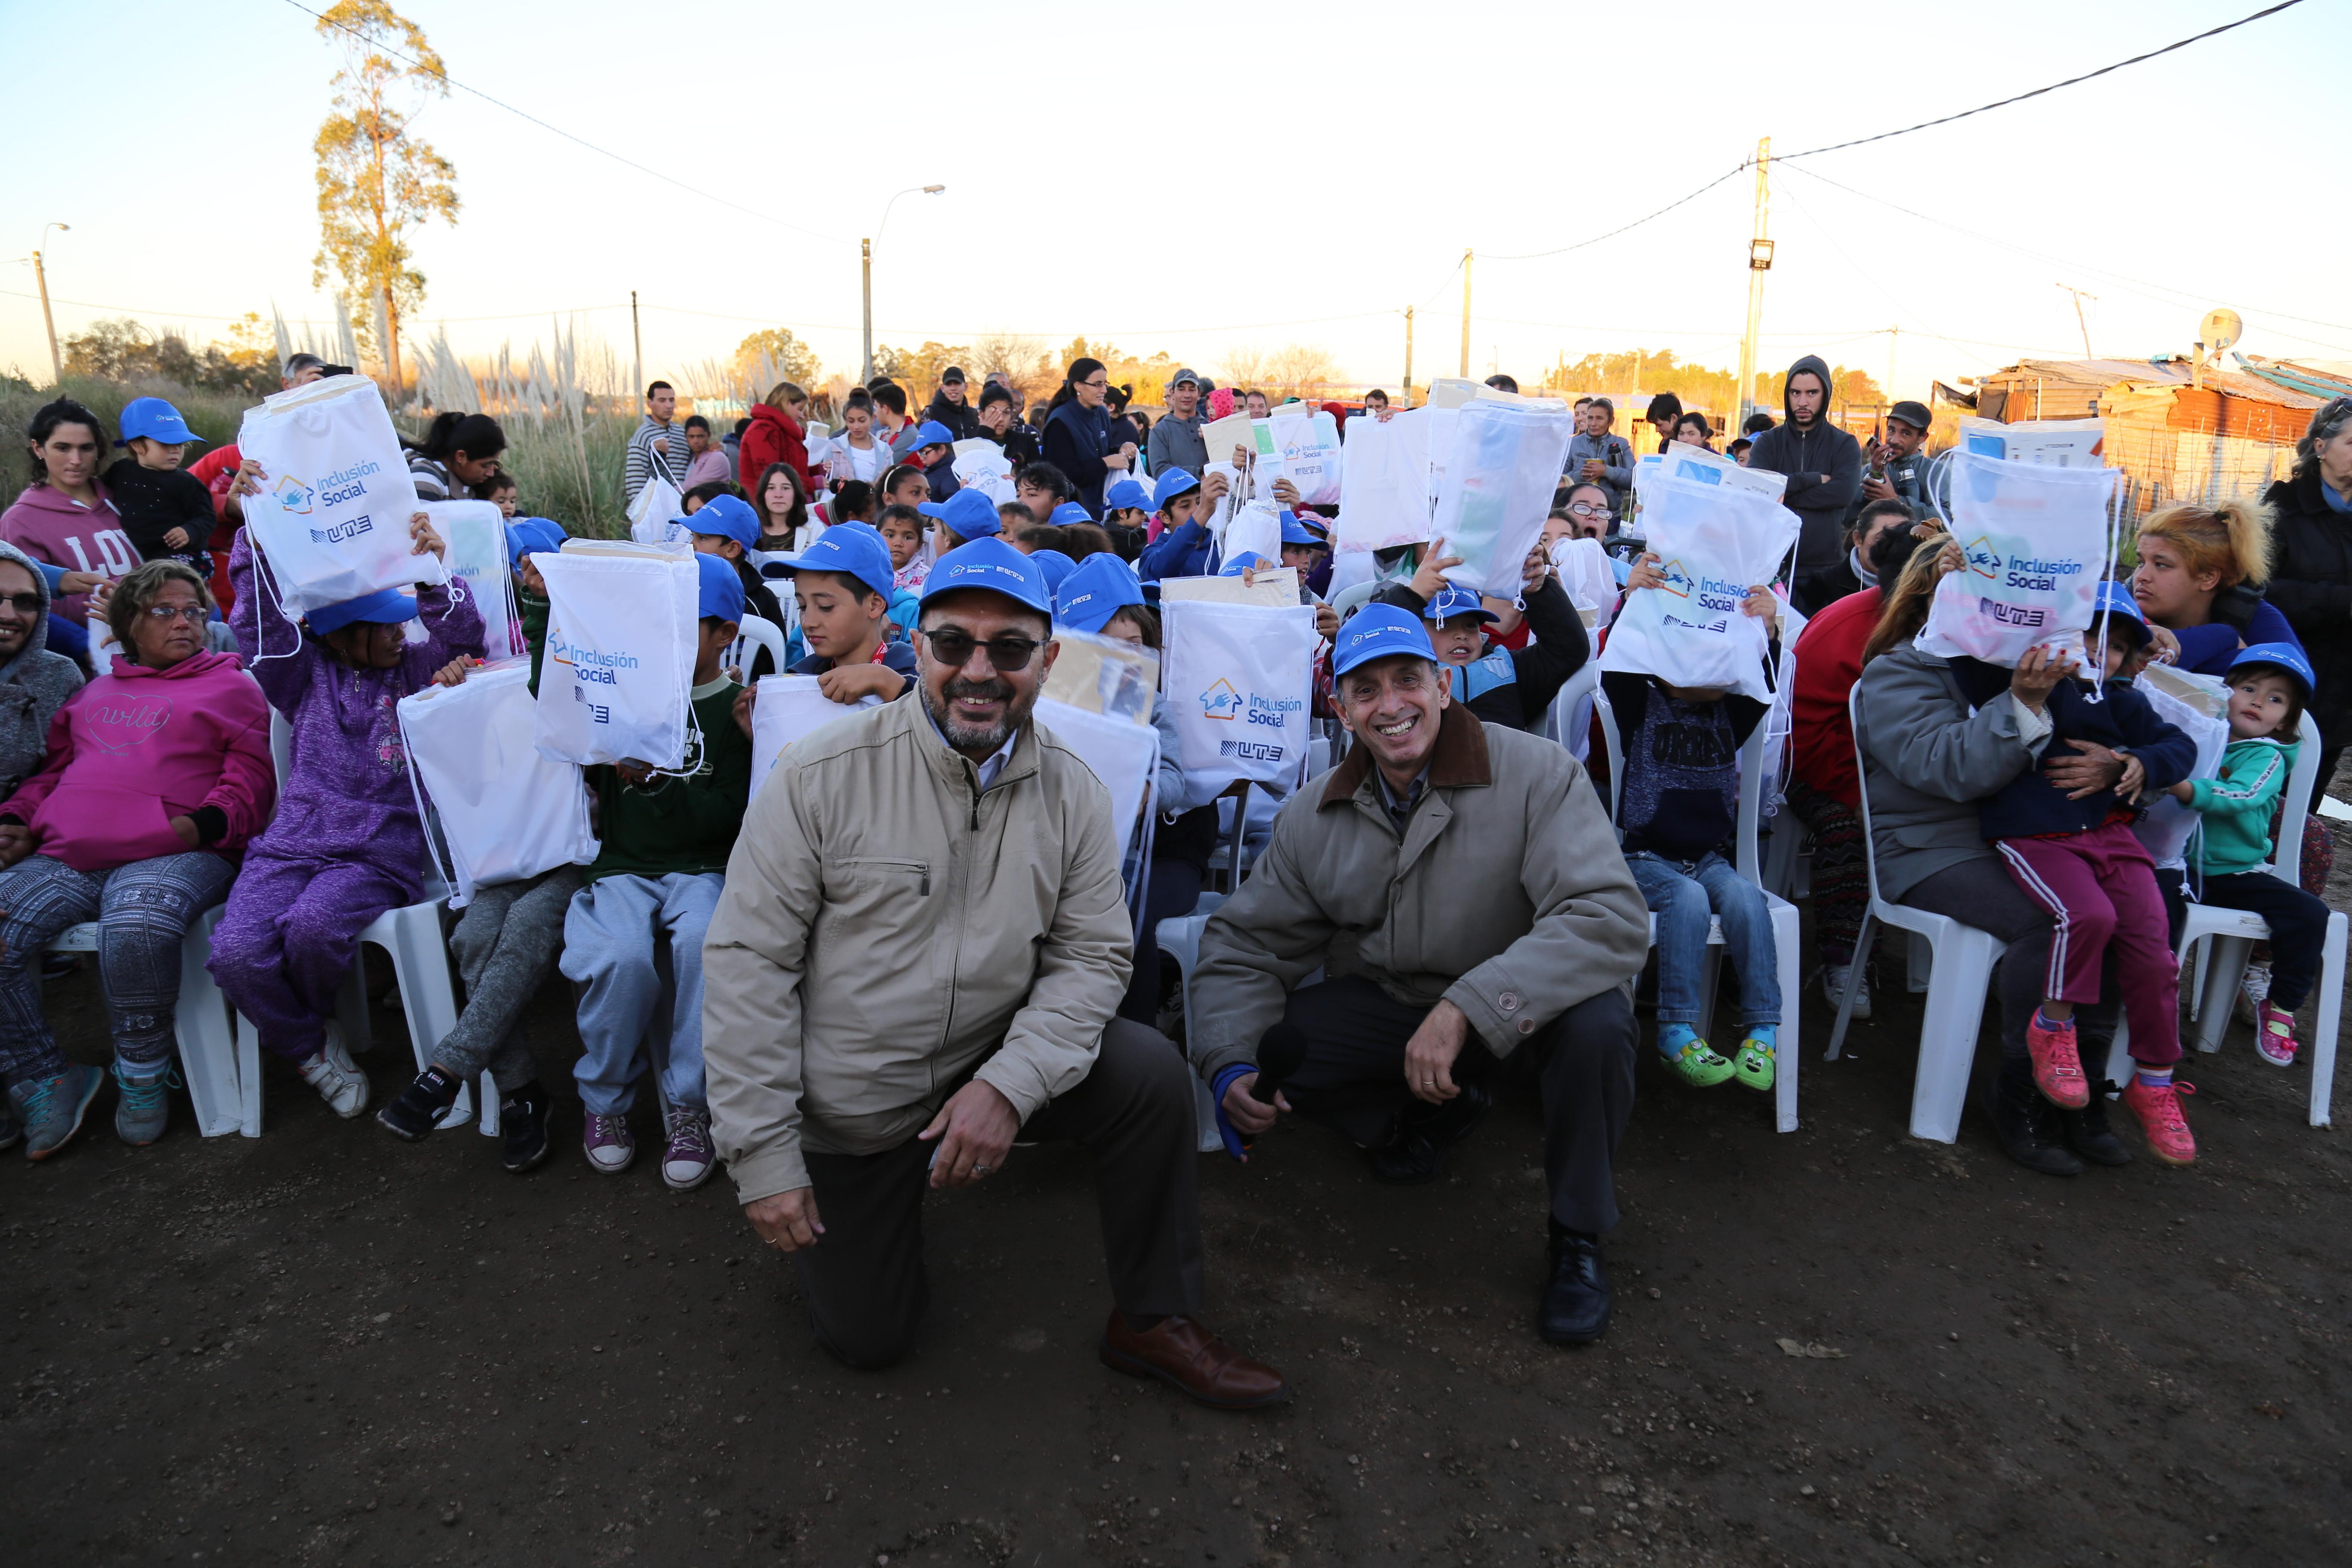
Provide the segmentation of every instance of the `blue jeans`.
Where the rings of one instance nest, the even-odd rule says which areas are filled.
[[[1695,862],[1673,862],[1649,851],[1634,851],[1625,857],[1649,909],[1656,916],[1657,1020],[1662,1025],[1678,1023],[1704,1028],[1699,1011],[1710,915],[1720,920],[1727,955],[1738,973],[1741,1028],[1780,1024],[1781,1005],[1775,944],[1766,894],[1713,851]]]
[[[721,875],[673,873],[656,879],[621,873],[604,877],[574,894],[565,916],[561,973],[585,985],[576,1018],[584,1050],[574,1072],[583,1104],[591,1114],[619,1114],[631,1110],[648,1031],[667,1035],[666,1058],[660,1065],[661,1087],[671,1106],[701,1110],[708,1104],[702,1056],[703,941],[725,883]],[[668,936],[667,979],[656,965],[656,942],[665,932]]]

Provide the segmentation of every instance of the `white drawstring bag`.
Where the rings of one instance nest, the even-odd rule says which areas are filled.
[[[402,449],[375,383],[359,375],[332,377],[271,396],[244,415],[239,435],[240,450],[262,467],[262,489],[243,503],[254,546],[268,560],[286,619],[385,589],[447,582],[446,570],[436,556],[415,553],[408,529],[419,504]]]
[[[1780,504],[1754,490],[1707,486],[1669,477],[1653,481],[1644,515],[1650,550],[1660,557],[1666,585],[1631,593],[1616,618],[1602,655],[1602,670],[1649,674],[1670,686],[1728,689],[1769,704],[1776,695],[1765,664],[1769,644],[1769,625],[1740,609],[1751,585],[1766,584],[1801,531],[1801,519]]]
[[[2167,667],[2152,667],[2137,678],[2135,688],[2147,699],[2158,717],[2179,729],[2196,746],[2196,760],[2189,779],[2216,779],[2231,737],[2227,716],[2227,685],[2221,679]],[[2158,794],[2133,830],[2159,868],[2185,869],[2187,846],[2202,821],[2202,815],[2168,794]]]
[[[1298,491],[1300,504],[1314,506],[1339,504],[1341,500],[1344,469],[1339,429],[1333,415],[1300,402],[1276,409],[1258,427],[1263,444],[1270,441],[1272,451],[1279,455],[1286,473]]]
[[[1280,565],[1281,533],[1280,507],[1272,500],[1252,500],[1240,508],[1226,524],[1217,553],[1220,563],[1236,560],[1245,553],[1256,553],[1270,566]]]
[[[1339,518],[1335,529],[1335,549],[1341,553],[1382,550],[1427,541],[1429,535],[1431,493],[1428,442],[1433,411],[1424,407],[1400,412],[1385,422],[1367,416],[1349,420],[1344,433]]]
[[[513,594],[504,521],[497,504],[484,500],[425,502],[423,509],[447,545],[446,565],[451,576],[464,581],[484,622],[484,647],[490,662],[526,654]]]
[[[1446,552],[1462,559],[1444,574],[1452,584],[1514,602],[1521,593],[1525,559],[1543,530],[1574,428],[1568,406],[1557,399],[1516,403],[1477,398],[1455,411],[1452,444],[1431,527],[1432,536],[1446,541]]]
[[[685,516],[681,493],[665,478],[658,475],[649,478],[627,510],[632,539],[640,543],[656,544],[668,542],[683,531],[678,522]]]
[[[1077,754],[1108,790],[1111,799],[1111,826],[1122,860],[1135,839],[1158,768],[1160,754],[1158,731],[1150,724],[1093,712],[1056,700],[1040,698],[1034,713],[1042,729]]]
[[[663,772],[680,771],[698,735],[691,722],[690,698],[698,638],[698,572],[694,556],[612,542],[572,541],[558,553],[534,552],[533,561],[547,586],[550,607],[533,737],[547,756],[584,765],[633,761]]]
[[[1614,613],[1620,587],[1609,559],[1598,541],[1588,538],[1564,536],[1554,542],[1549,557],[1572,603],[1581,610],[1592,610],[1595,627],[1607,627]]]
[[[1318,643],[1314,606],[1265,606],[1181,599],[1163,599],[1166,701],[1178,735],[1180,759],[1192,798],[1205,798],[1243,779],[1285,795],[1302,779],[1308,745],[1308,715],[1312,664]]]
[[[855,704],[841,704],[823,696],[818,676],[769,675],[760,679],[752,709],[753,754],[751,795],[753,799],[789,746],[827,724],[866,707],[880,705],[881,698],[869,695]]]
[[[2095,617],[2097,591],[2112,560],[2115,539],[2109,514],[2117,470],[2010,461],[1962,450],[1950,453],[1949,486],[1954,540],[1961,549],[1965,565],[1939,579],[1916,647],[1939,658],[1970,657],[2013,668],[2030,648],[2048,643],[2077,651]]]
[[[483,667],[456,687],[427,686],[395,704],[421,816],[429,825],[426,802],[436,809],[455,881],[448,907],[464,908],[479,887],[529,879],[564,864],[589,864],[599,851],[580,766],[546,756],[531,742],[534,704],[527,659]]]

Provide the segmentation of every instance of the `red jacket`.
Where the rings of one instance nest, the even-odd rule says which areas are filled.
[[[1883,591],[1874,586],[1835,600],[1809,622],[1798,639],[1791,708],[1795,775],[1819,793],[1836,798],[1856,812],[1860,809],[1859,786],[1847,697],[1860,679],[1863,648],[1879,620]]]
[[[742,489],[756,507],[761,504],[758,490],[761,478],[770,464],[780,461],[789,464],[802,481],[804,500],[812,500],[824,490],[821,477],[811,471],[805,445],[803,426],[788,412],[762,403],[751,405],[749,424],[740,437],[739,472]]]
[[[243,459],[237,445],[231,443],[217,447],[189,466],[187,472],[208,488],[217,522],[207,542],[215,562],[211,587],[216,602],[225,615],[233,603],[226,569],[226,558],[243,521],[228,518],[226,511],[229,490]]]

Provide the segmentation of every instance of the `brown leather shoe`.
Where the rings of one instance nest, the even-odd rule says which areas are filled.
[[[1278,1371],[1234,1352],[1195,1320],[1181,1315],[1168,1317],[1150,1331],[1139,1333],[1129,1328],[1120,1313],[1112,1311],[1098,1350],[1104,1364],[1130,1375],[1157,1377],[1203,1405],[1233,1411],[1255,1408],[1286,1401],[1290,1393]]]

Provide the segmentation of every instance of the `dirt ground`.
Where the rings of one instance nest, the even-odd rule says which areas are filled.
[[[1683,1090],[1649,1068],[1619,1166],[1626,1220],[1610,1246],[1618,1315],[1604,1343],[1572,1352],[1541,1345],[1528,1327],[1542,1263],[1536,1111],[1507,1099],[1436,1186],[1377,1188],[1336,1138],[1304,1123],[1277,1132],[1249,1168],[1202,1161],[1213,1325],[1289,1374],[1296,1402],[1258,1415],[1215,1415],[1102,1369],[1092,1351],[1108,1304],[1089,1187],[1076,1153],[1023,1150],[1000,1179],[929,1206],[935,1306],[918,1355],[887,1373],[849,1373],[814,1349],[786,1268],[743,1226],[725,1181],[674,1197],[646,1159],[619,1180],[586,1172],[571,1101],[551,1165],[518,1180],[471,1129],[409,1146],[368,1122],[341,1123],[281,1065],[269,1067],[265,1137],[199,1140],[182,1108],[166,1142],[134,1152],[113,1140],[107,1096],[78,1146],[41,1167],[0,1156],[0,1537],[13,1563],[1037,1564],[1528,1563],[2340,1564],[2352,1559],[2346,1350],[2352,1324],[2352,1163],[2342,1133],[2305,1126],[2306,1072],[2262,1065],[2242,1026],[2188,1069],[2202,1161],[2040,1178],[2008,1163],[1972,1111],[1956,1147],[1906,1136],[1919,1004],[1882,959],[1876,1020],[1857,1026],[1844,1062],[1821,1062],[1830,1016],[1808,998],[1801,1131],[1776,1136],[1766,1096]],[[93,978],[52,989],[53,1018],[77,1057],[104,1059]],[[544,1075],[568,1086],[569,1004],[551,986],[532,1032]],[[398,1016],[377,1015],[379,1103],[407,1060]]]

